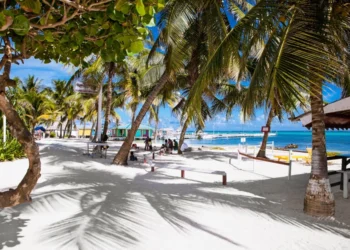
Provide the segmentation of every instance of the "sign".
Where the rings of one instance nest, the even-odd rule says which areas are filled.
[[[241,140],[242,143],[245,143],[246,142],[246,138],[244,137],[242,137]]]
[[[270,127],[268,126],[262,126],[261,131],[262,132],[266,133],[270,132]]]

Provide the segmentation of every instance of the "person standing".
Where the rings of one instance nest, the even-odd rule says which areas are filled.
[[[168,139],[168,147],[171,154],[173,150],[173,143],[171,139]]]
[[[151,138],[147,139],[149,140],[149,150],[152,151],[152,139]]]
[[[174,138],[173,143],[175,152],[176,151],[178,150],[178,143]]]
[[[148,151],[149,149],[149,138],[147,135],[147,138],[145,140],[145,150]]]

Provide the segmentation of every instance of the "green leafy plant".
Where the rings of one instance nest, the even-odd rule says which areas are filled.
[[[11,161],[25,157],[25,154],[23,149],[20,143],[15,139],[11,139],[5,143],[1,142],[0,143],[0,162],[7,161]]]
[[[56,133],[53,131],[51,131],[49,136],[51,137],[49,138],[55,138],[56,137]]]

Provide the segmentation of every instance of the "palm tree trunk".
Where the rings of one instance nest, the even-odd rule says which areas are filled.
[[[103,141],[105,137],[106,138],[109,122],[109,118],[111,111],[112,93],[112,80],[115,66],[113,62],[111,63],[109,63],[109,71],[107,87],[107,100],[105,114],[105,120],[102,137],[102,139]]]
[[[188,127],[188,121],[189,123],[188,119],[190,118],[187,118],[183,126],[180,136],[178,147],[178,154],[182,154],[181,148],[184,141],[186,132]]]
[[[74,123],[73,125],[73,121],[72,119],[70,126],[69,134],[68,138],[70,138],[72,133],[73,127]]]
[[[335,204],[334,197],[332,193],[328,176],[327,158],[326,149],[325,133],[324,112],[323,107],[322,84],[317,85],[313,84],[311,89],[313,94],[311,96],[312,128],[312,160],[311,164],[312,166],[311,173],[306,191],[304,202],[304,213],[315,216],[332,216],[335,212]]]
[[[86,125],[86,121],[84,120],[83,130],[82,135],[83,138],[85,138],[85,133]],[[78,133],[79,133],[79,132],[78,131]]]
[[[268,133],[264,133],[264,134],[261,146],[258,153],[256,157],[264,158],[268,158],[266,156],[266,147],[268,139]],[[270,127],[274,116],[273,110],[271,107],[266,124],[267,127]]]
[[[93,142],[96,142],[98,137],[98,128],[99,120],[97,116],[97,121],[95,127],[95,134],[93,140]]]
[[[62,115],[60,118],[59,128],[60,126],[60,134],[59,138],[62,138],[62,132],[63,126]]]
[[[90,138],[89,137],[90,141],[93,139],[92,132],[95,126],[95,121],[94,119],[91,127]]]
[[[21,143],[28,158],[29,163],[29,167],[23,179],[15,189],[9,189],[8,191],[0,192],[0,208],[11,207],[22,203],[31,201],[30,195],[36,184],[40,176],[41,166],[39,151],[39,149],[32,135],[28,130],[23,122],[20,118],[18,114],[13,107],[11,103],[7,101],[6,97],[4,92],[0,92],[0,109],[5,115],[7,119],[9,129],[12,135]]]
[[[164,72],[160,79],[159,79],[157,84],[147,98],[140,111],[135,120],[132,124],[132,126],[127,136],[120,149],[115,157],[113,161],[114,164],[121,165],[127,165],[127,160],[130,149],[135,136],[136,132],[142,121],[144,117],[148,111],[154,100],[158,94],[163,88],[167,82],[169,77],[168,73]]]
[[[69,120],[68,120],[63,133],[63,139],[66,135],[67,129],[69,124]]]
[[[155,141],[157,138],[157,133],[159,122],[160,121],[156,120],[155,127],[154,135],[153,136]]]

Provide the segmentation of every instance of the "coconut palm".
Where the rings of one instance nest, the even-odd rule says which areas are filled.
[[[42,122],[48,122],[54,120],[57,116],[55,103],[51,101],[43,90],[41,86],[41,82],[33,76],[29,76],[24,83],[20,82],[20,87],[19,98],[18,103],[23,111],[24,115],[24,119],[27,125],[31,130],[34,135],[34,130],[37,125]]]
[[[60,132],[59,137],[59,138],[63,138],[64,137],[63,130],[63,124],[67,119],[67,106],[65,102],[65,99],[69,96],[74,94],[73,87],[70,83],[62,80],[53,80],[52,82],[53,86],[50,88],[46,88],[45,90],[50,96],[52,100],[55,104],[57,108],[57,112],[59,112],[58,124]]]
[[[193,1],[188,1],[181,0],[177,1],[168,1],[167,5],[160,15],[160,20],[158,24],[160,28],[160,33],[151,50],[151,55],[157,51],[157,49],[166,48],[164,62],[165,69],[163,75],[159,79],[152,92],[148,97],[145,102],[133,124],[132,128],[114,160],[114,163],[122,165],[127,164],[127,158],[132,142],[134,136],[139,125],[159,92],[165,87],[166,83],[170,81],[175,82],[175,75],[182,70],[189,60],[191,53],[190,49],[186,46],[187,42],[184,38],[184,36],[191,26],[195,26],[197,17],[202,15],[202,21],[207,23],[205,27],[209,42],[208,47],[209,54],[215,50],[215,44],[219,43],[220,38],[224,37],[228,29],[228,23],[222,11],[225,3],[217,1],[201,1],[197,0]],[[194,112],[191,112],[190,117],[194,116]],[[201,53],[198,50],[198,58]],[[207,11],[200,11],[205,8]]]
[[[200,102],[199,93],[219,74],[234,61],[238,63],[242,55],[241,44],[248,44],[252,48],[258,44],[265,43],[263,54],[257,56],[258,62],[250,83],[251,89],[263,86],[267,97],[271,100],[277,89],[281,95],[276,95],[282,105],[293,106],[293,97],[299,101],[303,99],[300,88],[310,92],[313,131],[312,148],[312,168],[309,182],[306,193],[304,205],[304,211],[310,215],[326,216],[334,214],[334,200],[330,187],[328,176],[325,138],[324,134],[322,85],[324,81],[336,82],[346,78],[338,76],[348,72],[345,62],[348,62],[349,6],[343,1],[321,1],[311,0],[289,1],[279,1],[261,0],[246,14],[228,34],[208,61],[207,65],[190,96],[193,105]],[[247,102],[253,98],[254,90],[247,93],[246,113],[254,109],[254,105]],[[268,83],[264,82],[268,79]]]

